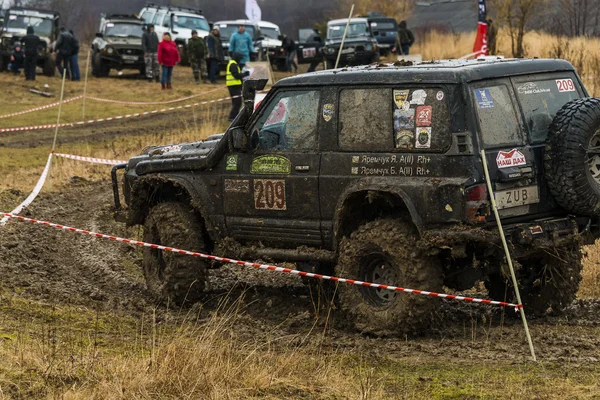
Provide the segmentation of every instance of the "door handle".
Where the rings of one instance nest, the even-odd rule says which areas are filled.
[[[306,172],[310,170],[310,166],[306,165],[297,165],[299,166],[295,166],[295,170],[301,172]]]

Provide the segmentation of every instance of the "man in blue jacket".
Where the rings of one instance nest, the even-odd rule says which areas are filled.
[[[250,62],[250,55],[253,51],[253,41],[250,35],[245,32],[245,28],[242,24],[238,28],[238,32],[232,35],[229,45],[229,50],[230,54],[237,53],[241,54],[241,60],[239,61],[239,65],[240,69],[244,67],[246,63]]]

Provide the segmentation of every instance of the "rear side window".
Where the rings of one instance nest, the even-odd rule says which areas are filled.
[[[561,78],[527,82],[515,84],[516,93],[522,109],[531,142],[533,143],[546,141],[549,127],[557,112],[568,102],[579,98],[580,97],[574,82],[571,78]]]
[[[342,150],[401,151],[444,151],[450,144],[450,134],[451,121],[446,90],[442,88],[415,88],[399,87],[397,88],[351,89],[342,90],[340,94],[339,121],[339,145]]]
[[[473,92],[483,142],[486,147],[497,147],[505,145],[522,145],[522,139],[518,119],[512,103],[508,87],[505,85],[495,85],[474,89]]]
[[[146,24],[152,24],[154,17],[155,17],[155,13],[151,11],[145,11],[141,16]]]

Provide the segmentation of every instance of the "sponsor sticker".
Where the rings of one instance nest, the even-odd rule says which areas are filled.
[[[556,81],[557,87],[559,92],[572,92],[576,91],[575,85],[571,79],[557,79]]]
[[[10,15],[9,18],[9,20],[16,20],[17,18],[17,16],[15,15]]]
[[[420,127],[422,127],[431,126],[432,118],[432,106],[418,106],[416,110],[416,125]]]
[[[410,103],[410,104],[419,105],[424,105],[427,95],[425,91],[426,90],[419,89],[414,91],[413,90],[412,97]]]
[[[115,26],[115,24],[113,23],[107,23],[106,27],[109,28],[111,28]]]
[[[494,107],[494,103],[489,89],[485,88],[487,89],[475,89],[475,92],[479,107],[481,109],[493,108]]]
[[[404,111],[408,111],[410,108],[410,103],[407,101],[405,101],[402,105],[400,109]]]
[[[398,109],[394,111],[394,126],[395,130],[410,129],[414,128],[415,124],[415,109],[404,110]]]
[[[227,155],[226,166],[226,171],[237,171],[238,167],[238,155],[229,155],[228,157]]]
[[[394,90],[393,93],[394,97],[394,101],[396,105],[398,108],[402,108],[403,105],[406,101],[408,97],[409,91],[410,90]]]
[[[500,151],[499,152],[496,159],[498,168],[505,168],[523,165],[527,164],[526,163],[526,159],[523,153],[516,149],[514,149],[508,152]]]
[[[316,48],[306,48],[302,49],[303,58],[311,58],[316,56]]]
[[[225,192],[240,193],[250,193],[250,184],[249,180],[229,179],[225,179],[224,186]]]
[[[285,157],[277,155],[265,155],[255,158],[252,162],[250,170],[251,174],[290,174],[291,168],[291,162]]]
[[[536,83],[532,82],[527,82],[517,88],[517,92],[520,94],[528,95],[532,94],[545,93],[549,93],[551,89],[545,88],[539,88]]]
[[[444,92],[440,90],[436,94],[436,98],[438,101],[442,101],[444,98]]]
[[[416,135],[415,148],[420,149],[429,149],[431,146],[431,127],[418,127],[416,130]]]
[[[287,209],[285,187],[285,181],[283,180],[255,179],[253,183],[255,208],[265,210],[277,210],[281,211]]]
[[[414,135],[412,130],[400,130],[396,132],[395,141],[395,147],[398,149],[412,150],[414,146],[413,141]]]
[[[334,105],[332,104],[324,104],[323,107],[323,119],[327,122],[328,122],[332,119],[334,112]]]

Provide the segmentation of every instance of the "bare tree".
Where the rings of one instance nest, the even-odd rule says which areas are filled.
[[[511,41],[511,49],[513,57],[525,57],[525,50],[523,44],[524,35],[529,22],[541,5],[547,2],[547,0],[495,0],[492,4],[501,23],[507,26]]]

